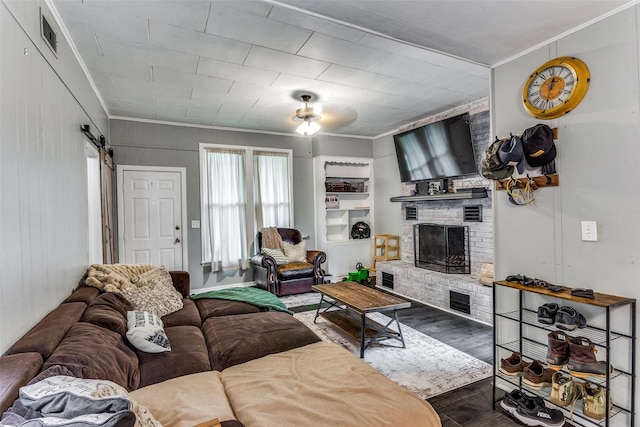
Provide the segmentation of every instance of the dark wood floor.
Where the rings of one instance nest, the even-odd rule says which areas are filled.
[[[439,309],[413,302],[412,307],[398,311],[399,320],[408,326],[488,363],[493,364],[493,331],[491,327]],[[501,409],[492,410],[492,379],[489,378],[429,399],[430,403],[440,415],[443,427],[457,427],[461,426],[476,427],[495,427],[518,426],[523,424],[504,413]]]

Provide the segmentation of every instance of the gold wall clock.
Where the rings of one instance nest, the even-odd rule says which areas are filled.
[[[590,71],[584,62],[577,58],[566,56],[548,61],[533,72],[524,84],[522,98],[525,110],[531,115],[539,119],[552,119],[560,117],[572,111],[584,98],[588,90],[590,82]]]

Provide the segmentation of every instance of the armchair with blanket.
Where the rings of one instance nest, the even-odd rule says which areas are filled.
[[[254,277],[257,286],[279,296],[310,292],[313,285],[324,283],[324,272],[321,266],[326,260],[326,255],[323,251],[306,249],[306,243],[299,230],[291,228],[285,228],[267,227],[258,232],[256,240],[257,254],[251,257],[251,264],[253,265]]]

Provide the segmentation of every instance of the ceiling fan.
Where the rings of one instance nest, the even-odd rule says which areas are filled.
[[[317,122],[321,117],[319,107],[315,107],[308,105],[312,95],[304,94],[300,96],[303,102],[303,107],[297,109],[293,119],[297,121],[302,121],[302,123],[297,127],[296,132],[302,135],[310,136],[315,134],[320,130],[320,126]]]

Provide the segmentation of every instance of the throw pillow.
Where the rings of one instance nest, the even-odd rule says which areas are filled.
[[[152,353],[159,353],[172,350],[168,339],[164,331],[163,324],[160,318],[152,313],[141,311],[130,311],[127,313],[128,323],[128,330],[126,335],[131,344],[141,351]]]
[[[179,310],[183,307],[182,295],[174,288],[171,276],[164,266],[152,269],[130,279],[133,286],[122,290],[122,294],[128,299],[135,311],[148,311],[160,317],[164,316]]]
[[[289,260],[289,262],[306,262],[306,243],[304,240],[299,243],[295,245],[289,242],[283,241],[283,246],[284,252],[286,256]]]
[[[113,426],[122,425],[123,420],[133,420],[137,425],[152,426],[161,426],[148,410],[130,398],[126,390],[117,384],[106,380],[81,379],[69,376],[58,375],[48,378],[21,388],[19,394],[19,403],[29,410],[28,414],[30,421],[22,425],[84,425]]]
[[[275,259],[276,264],[286,264],[290,261],[288,259],[283,252],[283,251],[277,249],[263,248],[262,249],[262,253],[266,255],[270,256]]]

